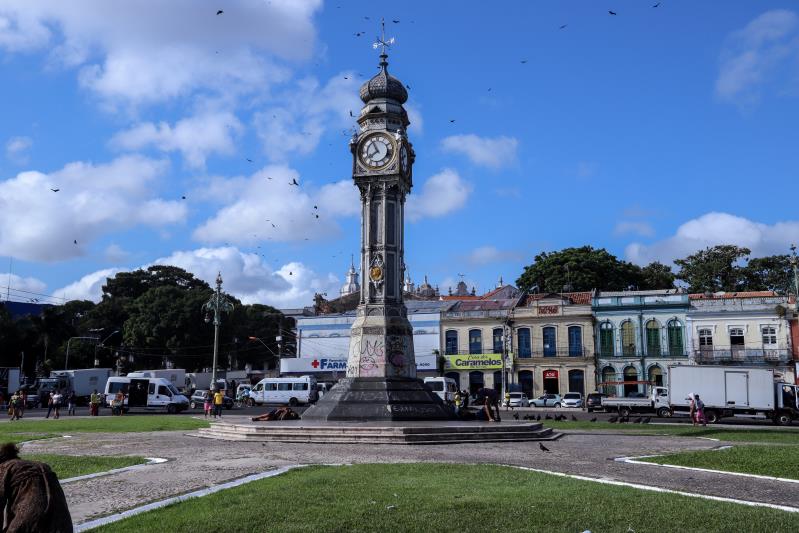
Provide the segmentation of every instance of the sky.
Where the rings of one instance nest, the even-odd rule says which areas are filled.
[[[74,0],[0,1],[0,289],[13,300],[57,303],[74,299],[99,300],[106,277],[159,263],[176,265],[211,283],[221,270],[226,290],[243,301],[285,308],[310,305],[315,291],[335,297],[359,243],[359,198],[351,180],[351,155],[347,144],[361,105],[357,89],[377,71],[378,53],[372,48],[382,16],[394,44],[389,52],[389,71],[408,86],[409,137],[415,148],[414,186],[406,207],[406,264],[417,285],[425,275],[444,292],[462,278],[480,292],[492,289],[499,276],[512,283],[539,252],[589,244],[641,265],[656,260],[667,263],[710,245],[728,243],[750,247],[754,256],[784,253],[799,236],[799,216],[793,206],[799,189],[799,8],[794,2],[584,1],[409,1],[390,3],[307,0]]]

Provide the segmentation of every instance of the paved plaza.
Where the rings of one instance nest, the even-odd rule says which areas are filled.
[[[536,443],[491,443],[423,446],[415,445],[358,445],[227,442],[194,437],[182,432],[107,434],[80,433],[72,437],[30,442],[24,445],[24,452],[84,455],[134,455],[165,458],[169,461],[95,478],[66,483],[64,488],[75,524],[234,479],[283,466],[306,464],[445,462],[472,464],[506,464],[607,480],[612,480],[693,493],[794,507],[796,483],[792,483],[715,473],[664,468],[615,461],[621,457],[711,449],[726,443],[704,439],[667,436],[646,436],[600,431],[587,432],[563,430],[561,439],[547,443],[551,453],[543,453]]]

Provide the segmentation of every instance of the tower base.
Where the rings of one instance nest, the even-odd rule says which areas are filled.
[[[453,410],[442,402],[439,396],[426,387],[421,379],[403,378],[360,377],[342,379],[315,404],[302,414],[302,420],[338,421],[402,421],[425,420],[451,420],[455,418]]]

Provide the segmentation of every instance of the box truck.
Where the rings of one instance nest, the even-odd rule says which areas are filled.
[[[110,368],[90,368],[86,369],[62,370],[52,371],[49,378],[38,378],[34,384],[31,395],[37,396],[41,405],[46,406],[49,394],[55,390],[65,393],[69,391],[74,391],[79,404],[87,404],[90,396],[95,390],[102,392],[112,372]]]
[[[688,414],[690,406],[689,393],[699,394],[704,406],[704,412],[708,423],[716,423],[720,418],[733,416],[766,417],[780,425],[786,425],[799,418],[799,398],[797,394],[798,385],[776,382],[773,369],[729,366],[679,365],[668,367],[669,383],[669,407],[658,411],[659,416],[670,416],[674,414]]]

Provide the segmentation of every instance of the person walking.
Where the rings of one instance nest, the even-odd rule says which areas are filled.
[[[222,409],[224,402],[224,396],[223,392],[219,389],[217,389],[213,397],[214,411],[214,418],[216,419],[217,417],[221,418],[222,414]]]
[[[12,395],[9,401],[9,412],[11,416],[11,420],[17,420],[21,418],[20,409],[21,397],[19,391]]]
[[[694,397],[695,405],[696,423],[701,423],[703,427],[707,427],[707,423],[704,412],[704,403],[700,398],[699,394],[695,394]]]
[[[212,414],[213,402],[213,397],[211,391],[207,391],[205,395],[204,402],[204,412],[206,420]]]
[[[695,393],[689,393],[688,397],[689,401],[689,415],[693,426],[697,426],[696,415],[696,408]]]
[[[49,393],[47,401],[48,409],[45,418],[49,418],[53,410],[53,396],[55,392],[56,391],[53,391]]]
[[[505,391],[504,396],[504,401],[506,409],[507,412],[510,408],[512,411],[512,407],[510,405],[510,393],[507,391]]]
[[[72,520],[64,493],[56,475],[47,464],[39,462],[20,459],[18,455],[19,451],[14,443],[5,443],[0,448],[0,477],[3,481],[0,485],[0,508],[5,510],[4,532],[73,533]]]
[[[119,416],[123,416],[124,412],[124,399],[125,395],[121,389],[117,393],[114,401],[116,405],[116,410],[117,410],[116,414]]]
[[[52,399],[54,414],[54,419],[60,419],[60,408],[64,400],[63,396],[59,390],[55,390]]]
[[[23,388],[20,393],[21,397],[21,405],[19,418],[22,418],[23,415],[27,406],[27,402],[28,396],[27,388]]]
[[[67,399],[68,415],[73,416],[75,415],[76,402],[77,400],[74,390],[70,390],[67,395]]]
[[[461,393],[458,389],[454,395],[453,399],[454,411],[455,415],[457,416],[461,407],[462,400]]]
[[[99,407],[101,402],[100,395],[95,388],[90,397],[90,416],[98,416],[99,412]]]

